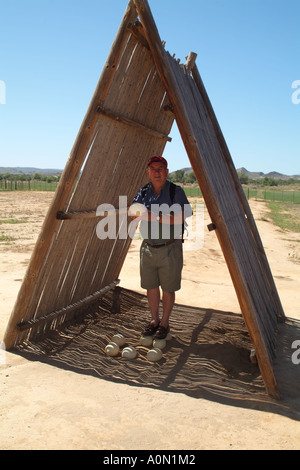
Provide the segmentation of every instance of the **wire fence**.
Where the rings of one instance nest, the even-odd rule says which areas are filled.
[[[56,181],[52,182],[33,180],[35,181],[20,181],[6,180],[2,179],[0,182],[0,191],[55,191],[58,183]]]
[[[258,189],[244,188],[245,193],[248,199],[254,198],[257,199],[261,199],[271,201],[275,201],[292,203],[299,204],[300,202],[300,191],[294,190],[282,190]]]
[[[286,202],[296,204],[300,204],[300,190],[288,190],[261,188],[256,189],[249,187],[244,187],[244,191],[248,199],[253,199],[272,201]],[[14,181],[1,179],[0,182],[0,191],[55,191],[57,187],[58,182],[54,181],[49,182],[45,181]],[[202,197],[201,189],[197,186],[184,186],[183,189],[188,197]]]
[[[264,188],[255,189],[251,188],[244,188],[244,191],[248,199],[255,198],[253,199],[272,201],[286,202],[296,204],[300,204],[300,190],[272,190]],[[185,192],[188,197],[202,197],[202,194],[200,188],[196,186],[190,187],[185,186],[184,189]]]

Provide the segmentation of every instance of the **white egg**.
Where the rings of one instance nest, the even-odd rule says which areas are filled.
[[[153,343],[153,347],[156,348],[161,349],[161,350],[165,348],[166,346],[166,339],[154,339]]]
[[[105,351],[107,355],[112,356],[117,356],[120,350],[119,345],[113,342],[111,342],[105,347]]]
[[[120,334],[115,334],[112,338],[112,342],[116,343],[117,344],[121,347],[126,343],[126,340],[124,336]]]
[[[152,346],[153,338],[152,336],[141,336],[140,340],[140,344],[147,347]]]
[[[152,348],[154,349],[149,350],[147,354],[147,356],[148,360],[152,362],[159,361],[162,357],[162,353],[161,349],[156,348]]]
[[[131,346],[127,347],[125,347],[122,352],[122,357],[129,359],[133,359],[137,356],[137,352],[135,348]]]

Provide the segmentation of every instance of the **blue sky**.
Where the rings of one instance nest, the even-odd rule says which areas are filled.
[[[190,51],[198,53],[197,65],[218,119],[236,167],[244,166],[251,171],[278,171],[289,175],[300,174],[300,138],[300,85],[300,0],[148,0],[162,40],[166,40],[166,49],[183,62]],[[67,160],[97,83],[127,5],[128,0],[0,0],[0,166],[21,166],[63,169]],[[191,165],[175,124],[171,133],[172,143],[167,144],[164,156],[172,160],[171,171]],[[291,88],[295,81],[298,88]]]

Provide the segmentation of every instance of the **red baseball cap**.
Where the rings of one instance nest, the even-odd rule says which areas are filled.
[[[162,163],[163,164],[167,167],[168,167],[168,163],[167,163],[166,159],[165,159],[161,156],[154,156],[152,157],[148,160],[148,162],[147,166],[148,168],[150,164],[158,162],[158,163]]]

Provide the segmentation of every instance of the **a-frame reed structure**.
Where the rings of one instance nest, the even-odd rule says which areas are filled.
[[[99,240],[96,231],[98,220],[96,209],[103,202],[118,208],[120,195],[127,196],[129,202],[144,181],[145,165],[150,156],[163,153],[173,123],[175,118],[192,166],[198,181],[232,279],[251,341],[254,347],[267,392],[274,397],[279,396],[272,365],[276,344],[275,339],[278,321],[283,321],[285,317],[254,219],[236,173],[231,157],[195,63],[196,55],[191,52],[185,65],[181,64],[165,51],[148,4],[147,0],[131,0],[128,6],[67,163],[35,247],[6,331],[4,341],[7,350],[56,328],[79,309],[98,298],[117,285],[119,275],[130,244],[130,238],[122,235],[114,239]],[[118,226],[116,230],[123,234],[122,227]]]

